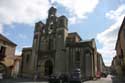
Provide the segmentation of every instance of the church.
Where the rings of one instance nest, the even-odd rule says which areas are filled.
[[[48,76],[54,74],[58,77],[59,76],[63,73],[68,74],[70,75],[75,69],[79,69],[81,74],[81,79],[92,78],[94,78],[96,75],[97,71],[101,71],[99,67],[100,67],[100,63],[98,66],[97,62],[98,60],[97,59],[98,55],[100,55],[97,51],[96,44],[94,39],[86,40],[82,40],[82,39],[77,32],[68,33],[68,21],[67,17],[63,16],[58,16],[56,15],[57,9],[53,7],[51,7],[48,11],[48,18],[46,19],[46,23],[44,23],[41,21],[37,22],[35,25],[34,35],[32,47],[27,48],[23,48],[22,53],[22,61],[20,73],[22,77],[28,77],[33,78],[36,74],[39,78],[44,79]]]

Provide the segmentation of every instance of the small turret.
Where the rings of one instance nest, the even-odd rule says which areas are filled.
[[[57,19],[56,14],[56,10],[57,12],[56,8],[52,7],[51,7],[48,12],[48,14],[49,12],[48,17],[46,21],[46,31],[49,35],[50,34],[55,32]]]
[[[55,16],[56,16],[56,13],[57,9],[53,7],[52,6],[49,10],[49,13],[48,17]]]
[[[34,33],[38,32],[42,32],[44,28],[44,26],[43,22],[40,21],[35,24],[35,29]]]
[[[60,16],[58,19],[58,27],[62,27],[61,28],[63,27],[67,29],[68,25],[68,19],[64,16]]]

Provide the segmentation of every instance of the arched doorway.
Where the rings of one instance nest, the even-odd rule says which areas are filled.
[[[47,60],[45,63],[45,71],[44,72],[45,76],[51,75],[53,72],[53,64],[51,60]]]

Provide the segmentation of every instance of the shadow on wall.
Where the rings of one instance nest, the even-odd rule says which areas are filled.
[[[118,76],[113,76],[112,79],[112,83],[125,83],[125,76],[120,76],[122,77]]]

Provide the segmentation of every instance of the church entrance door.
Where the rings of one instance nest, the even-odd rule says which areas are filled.
[[[47,60],[45,63],[45,72],[44,70],[45,76],[51,75],[53,72],[53,65],[51,60]]]

